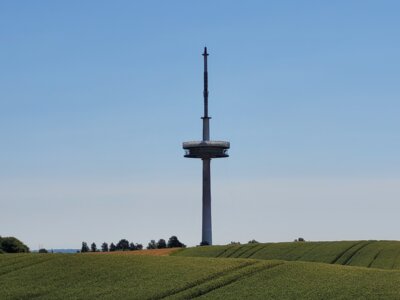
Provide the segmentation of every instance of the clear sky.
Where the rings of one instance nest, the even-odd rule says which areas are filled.
[[[211,138],[231,141],[230,158],[212,161],[213,223],[214,244],[254,239],[261,241],[290,241],[300,236],[308,240],[367,239],[399,239],[400,181],[400,34],[399,1],[294,1],[0,1],[0,235],[18,237],[32,248],[78,248],[82,242],[116,242],[122,238],[145,244],[151,239],[167,238],[175,234],[187,245],[199,244],[201,236],[201,161],[183,158],[182,141],[201,139],[202,89],[202,52],[205,44],[209,51]]]

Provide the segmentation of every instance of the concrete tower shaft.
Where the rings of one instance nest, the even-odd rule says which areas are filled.
[[[202,141],[183,142],[183,148],[185,151],[185,157],[192,158],[198,158],[202,159],[203,167],[202,182],[203,186],[202,193],[202,243],[205,244],[212,245],[212,230],[211,207],[211,158],[217,158],[228,157],[227,151],[230,147],[230,143],[225,141],[210,141],[210,131],[209,120],[211,119],[208,114],[208,69],[207,60],[208,56],[207,49],[205,46],[203,55],[204,59],[204,88],[203,92],[204,102],[204,114],[202,118],[203,122],[203,137]]]

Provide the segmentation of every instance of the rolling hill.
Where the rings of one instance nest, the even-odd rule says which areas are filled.
[[[336,241],[334,242],[299,242],[250,244],[240,245],[213,246],[197,247],[189,248],[178,252],[174,255],[190,257],[240,258],[245,258],[269,260],[303,261],[312,262],[318,262],[332,264],[372,268],[391,269],[400,269],[400,241]]]
[[[263,245],[267,245],[279,252],[276,247],[283,247],[289,243],[236,246],[218,246],[191,248],[178,252],[173,256],[155,256],[127,255],[123,253],[111,253],[107,255],[85,254],[0,254],[0,299],[190,299],[199,297],[205,299],[334,299],[400,299],[400,270],[392,270],[350,266],[342,266],[339,261],[343,262],[348,259],[348,254],[351,244],[342,245],[339,241],[339,245],[321,246],[321,249],[328,249],[327,253],[320,253],[320,258],[332,263],[329,259],[343,253],[333,264],[313,262],[239,258],[220,258],[230,256],[258,256],[266,258],[266,252],[257,249],[263,249]],[[394,248],[394,244],[377,242],[366,245],[360,249],[364,243],[354,242],[353,247],[359,249],[353,256],[357,255],[363,262],[362,256],[356,254],[369,247],[383,245],[387,247],[379,253]],[[287,252],[295,252],[307,246],[296,246],[290,250],[286,248]],[[188,257],[197,253],[198,254],[221,257]],[[384,267],[389,266],[381,261]],[[317,259],[315,251],[313,258]]]

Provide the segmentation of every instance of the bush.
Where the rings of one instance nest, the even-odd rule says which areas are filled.
[[[44,249],[46,248],[42,248],[40,249],[39,249],[38,253],[48,253],[48,250]]]
[[[254,239],[252,240],[251,240],[247,243],[250,244],[260,243]]]
[[[6,253],[27,253],[29,252],[29,248],[23,243],[21,241],[14,237],[0,237],[0,250],[1,250]]]
[[[305,239],[301,237],[298,237],[300,238],[293,240],[296,242],[305,242]]]
[[[167,247],[169,248],[173,248],[178,247],[183,248],[187,246],[185,245],[179,241],[177,237],[175,236],[171,236],[168,241]]]

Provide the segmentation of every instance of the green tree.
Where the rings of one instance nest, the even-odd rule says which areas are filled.
[[[151,240],[148,244],[147,249],[155,249],[157,248],[157,244],[156,244],[155,240]]]
[[[117,250],[120,250],[124,251],[129,250],[129,241],[125,239],[121,239],[117,244],[116,246]]]
[[[129,245],[129,250],[133,251],[136,250],[137,250],[137,249],[134,243],[132,241]]]
[[[89,248],[86,242],[82,242],[81,253],[89,252]]]
[[[8,253],[25,253],[29,252],[29,248],[22,242],[16,238],[14,237],[0,237],[0,248],[3,252]]]
[[[102,253],[103,252],[108,252],[109,251],[108,244],[105,242],[103,242],[101,246]]]
[[[135,243],[137,244],[135,246],[137,250],[142,250],[143,249],[143,245],[139,243]]]
[[[44,248],[40,248],[42,249],[39,249],[38,253],[48,253],[48,251]]]
[[[179,241],[177,237],[175,236],[171,236],[168,241],[168,245],[167,243],[168,248],[181,247],[186,247],[186,245],[185,245]]]
[[[111,243],[109,249],[110,252],[116,251],[117,250],[115,244],[113,243]]]
[[[91,252],[96,252],[97,250],[97,245],[93,242],[91,245]]]
[[[167,245],[165,240],[164,239],[160,239],[157,243],[157,248],[160,249],[167,248]]]

